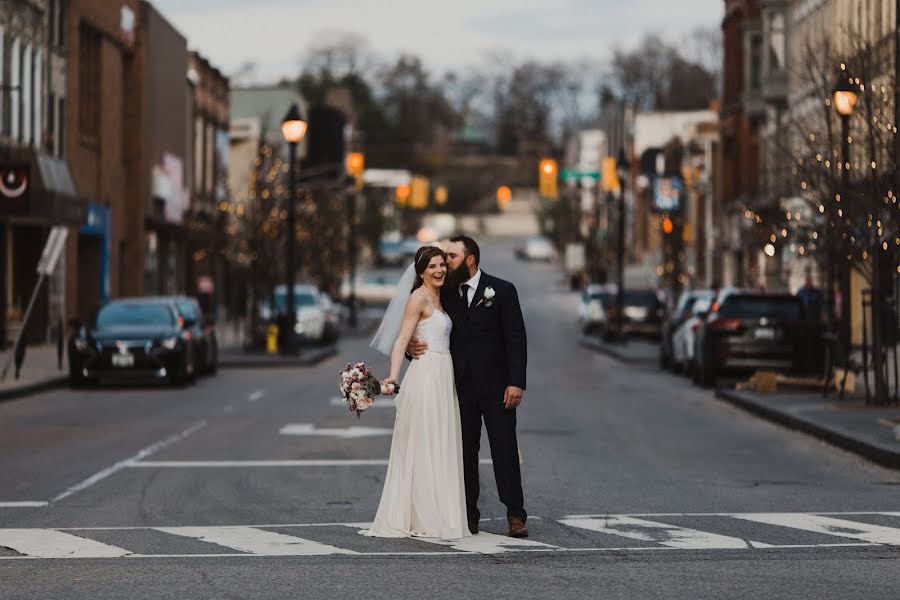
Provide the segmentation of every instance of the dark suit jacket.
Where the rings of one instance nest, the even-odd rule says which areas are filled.
[[[458,288],[443,287],[442,293],[442,304],[453,322],[450,345],[458,388],[464,381],[496,394],[511,385],[525,389],[527,354],[525,325],[516,289],[512,283],[489,275],[483,271],[470,307],[459,296]],[[486,288],[493,288],[495,295],[489,300],[484,298]]]

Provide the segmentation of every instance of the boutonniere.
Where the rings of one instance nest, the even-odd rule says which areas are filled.
[[[477,305],[484,303],[485,307],[490,307],[493,303],[493,299],[495,296],[495,291],[491,286],[486,287],[482,298]]]

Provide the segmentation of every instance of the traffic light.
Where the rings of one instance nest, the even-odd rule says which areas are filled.
[[[419,210],[424,210],[428,208],[429,200],[429,193],[430,181],[427,177],[413,176],[411,187],[410,207]]]
[[[448,190],[446,186],[440,185],[435,190],[434,195],[435,203],[439,206],[443,206],[447,204],[448,198]]]
[[[558,189],[557,185],[558,173],[558,166],[556,161],[552,159],[545,159],[540,161],[539,168],[539,193],[543,198],[555,200],[558,198]]]
[[[406,184],[403,184],[396,187],[395,192],[395,199],[398,206],[405,207],[409,200],[411,192],[410,186]]]
[[[611,193],[618,192],[621,188],[621,183],[618,176],[617,169],[616,158],[608,157],[602,162],[602,188],[604,192]]]
[[[512,193],[511,189],[507,186],[501,186],[497,190],[496,195],[498,207],[501,211],[505,211],[507,207],[512,198]]]
[[[662,229],[665,235],[669,235],[673,233],[674,229],[674,224],[671,218],[665,216],[662,221]]]
[[[346,160],[346,173],[355,179],[356,188],[361,190],[363,186],[364,158],[363,152],[352,152],[347,155]]]

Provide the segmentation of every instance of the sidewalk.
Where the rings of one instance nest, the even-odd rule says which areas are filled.
[[[53,346],[29,346],[26,351],[19,380],[15,380],[15,365],[11,364],[5,380],[0,383],[0,401],[18,398],[66,384],[68,378],[66,357],[64,355],[63,370],[58,370],[57,355],[57,347]],[[12,347],[0,354],[0,371],[12,355]]]
[[[840,403],[833,392],[828,398],[823,398],[821,392],[786,392],[771,394],[758,394],[753,392],[719,388],[716,393],[717,397],[743,409],[770,420],[815,436],[834,445],[858,454],[880,465],[900,470],[900,440],[894,430],[900,423],[900,407],[872,408],[865,407],[861,398],[851,397]]]

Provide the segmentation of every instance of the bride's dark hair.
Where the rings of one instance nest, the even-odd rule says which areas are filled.
[[[440,248],[433,246],[424,246],[419,248],[416,253],[414,265],[416,276],[411,291],[411,293],[423,285],[424,281],[422,275],[430,263],[431,259],[438,256],[442,257],[446,262],[447,256]]]

